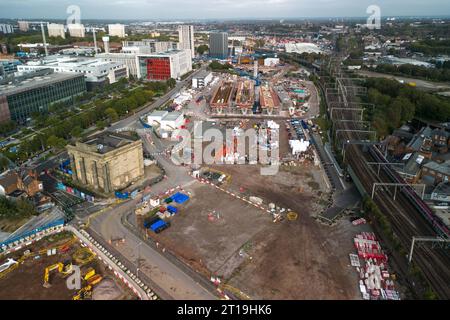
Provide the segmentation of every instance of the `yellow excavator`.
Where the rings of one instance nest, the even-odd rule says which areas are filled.
[[[103,277],[95,272],[95,269],[91,268],[90,268],[84,273],[82,278],[87,282],[87,285],[78,291],[76,295],[71,299],[76,300],[82,300],[89,299],[92,297],[92,293],[93,287],[101,281],[102,281]]]
[[[90,298],[92,295],[92,286],[90,285],[86,285],[88,286],[84,287],[78,291],[77,295],[76,295],[71,299],[76,300],[82,300]]]
[[[45,268],[44,279],[44,283],[43,287],[48,288],[52,285],[49,282],[50,271],[51,272],[56,270],[60,273],[62,273],[65,275],[72,273],[72,264],[69,262],[65,264],[64,264],[60,262],[53,265],[49,266]]]

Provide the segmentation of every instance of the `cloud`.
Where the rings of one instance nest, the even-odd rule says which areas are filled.
[[[231,18],[252,17],[256,18],[309,17],[319,17],[366,16],[366,9],[369,5],[374,4],[374,0],[0,0],[0,18],[32,17],[37,18],[66,18],[66,8],[70,5],[77,5],[81,7],[82,18],[89,19],[95,18],[112,19],[152,19]],[[383,16],[392,15],[437,15],[450,12],[450,2],[446,0],[430,0],[426,1],[420,0],[377,0],[375,4],[380,6]]]

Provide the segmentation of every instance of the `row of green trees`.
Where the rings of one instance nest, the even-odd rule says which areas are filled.
[[[120,98],[114,99],[96,101],[87,105],[86,110],[82,111],[69,110],[65,109],[61,112],[45,115],[40,115],[39,120],[46,128],[42,130],[31,139],[22,141],[18,147],[18,152],[10,152],[8,148],[2,153],[13,161],[25,161],[34,154],[38,152],[49,148],[62,149],[71,139],[80,137],[84,131],[94,125],[98,129],[102,129],[138,108],[151,101],[155,95],[155,91],[159,94],[166,92],[170,86],[173,86],[173,81],[167,83],[154,82],[148,83],[129,91]]]
[[[368,94],[364,101],[375,105],[374,109],[368,109],[368,114],[373,125],[380,137],[384,137],[400,126],[404,123],[411,120],[416,117],[432,121],[445,122],[450,120],[450,101],[445,98],[441,98],[435,95],[418,90],[408,85],[402,84],[394,80],[378,78],[366,79],[365,85],[368,89]]]
[[[7,122],[2,122],[2,124],[0,126],[0,136],[4,136],[13,131],[17,128],[17,124],[13,121],[5,121]]]
[[[420,52],[426,55],[450,55],[450,40],[434,40],[428,39],[430,40],[424,40],[412,43],[411,42],[410,49],[415,52]]]
[[[233,69],[233,67],[231,64],[227,63],[223,64],[217,61],[213,61],[209,64],[209,68],[214,71],[227,71]]]
[[[434,81],[450,81],[450,61],[441,64],[442,68],[430,68],[409,64],[405,64],[398,66],[393,65],[389,64],[379,64],[374,70],[378,72],[396,75],[405,76],[424,79]]]

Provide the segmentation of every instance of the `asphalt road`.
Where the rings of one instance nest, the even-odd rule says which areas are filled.
[[[116,207],[101,214],[92,220],[89,228],[105,240],[125,238],[125,243],[114,248],[130,263],[137,267],[139,259],[139,272],[145,274],[158,288],[154,290],[163,298],[204,300],[217,299],[216,295],[207,290],[192,277],[186,273],[183,267],[172,262],[162,255],[159,249],[154,249],[125,227],[122,223],[122,217],[133,210],[142,197],[140,194],[136,199],[125,202]],[[156,195],[176,186],[186,186],[196,181],[188,175],[188,171],[186,167],[176,165],[165,155],[157,154],[166,148],[155,136],[150,130],[140,133],[146,151],[153,155],[166,171],[166,178],[150,188],[150,193]],[[135,122],[144,114],[163,105],[192,78],[195,73],[186,79],[178,83],[176,87],[165,95],[142,110],[128,118],[116,123],[108,129],[113,130],[131,126],[138,128],[142,127]]]
[[[125,202],[111,210],[105,212],[92,220],[89,228],[93,230],[108,242],[111,239],[125,238],[125,243],[116,246],[115,249],[125,258],[136,267],[139,259],[140,272],[145,274],[149,278],[160,288],[164,291],[161,296],[167,295],[174,299],[193,299],[195,300],[214,299],[218,298],[206,289],[182,270],[181,268],[170,261],[157,250],[148,245],[123,225],[121,220],[123,215],[133,210],[140,197],[136,199]]]

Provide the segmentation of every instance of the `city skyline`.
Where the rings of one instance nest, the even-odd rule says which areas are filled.
[[[394,3],[386,0],[382,0],[375,3],[371,0],[361,0],[356,4],[348,0],[320,0],[316,1],[304,0],[216,0],[208,1],[206,6],[204,0],[189,0],[185,1],[175,0],[116,0],[112,1],[100,0],[95,2],[84,0],[37,0],[33,1],[25,0],[4,0],[0,5],[1,18],[11,19],[18,18],[26,18],[65,19],[68,15],[65,10],[71,5],[78,5],[81,10],[81,19],[120,19],[139,20],[152,19],[156,20],[173,19],[253,19],[276,18],[313,18],[336,17],[367,17],[366,9],[371,5],[376,5],[380,7],[382,16],[442,16],[442,12],[450,12],[450,3],[442,0],[432,0],[427,2],[399,0]],[[33,12],[28,16],[24,16],[23,12]]]

